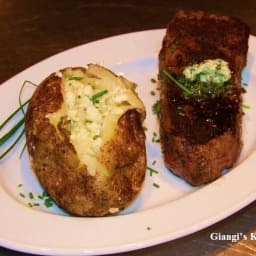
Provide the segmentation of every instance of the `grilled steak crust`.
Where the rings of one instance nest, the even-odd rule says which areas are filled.
[[[194,186],[210,182],[220,176],[223,170],[232,167],[240,155],[242,144],[241,137],[242,115],[241,103],[242,101],[241,74],[246,62],[248,46],[249,30],[248,26],[236,18],[207,13],[203,11],[189,11],[179,10],[174,18],[169,22],[159,55],[159,78],[161,90],[160,101],[160,131],[163,155],[166,166],[175,174]],[[192,64],[199,63],[211,59],[222,59],[228,63],[231,74],[231,86],[223,94],[200,101],[185,97],[181,89],[165,76],[161,71],[166,70],[174,77],[179,76],[186,67]]]

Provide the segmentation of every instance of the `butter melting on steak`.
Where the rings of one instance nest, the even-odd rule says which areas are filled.
[[[241,75],[246,62],[248,47],[249,29],[247,25],[235,18],[208,13],[201,11],[189,11],[179,10],[174,18],[169,22],[159,55],[159,77],[161,89],[160,104],[160,131],[163,154],[166,166],[175,174],[194,186],[207,183],[219,177],[224,169],[232,167],[239,157],[242,148],[241,131],[243,113],[241,107],[242,100]],[[196,96],[185,92],[173,81],[178,80],[182,85],[182,76],[184,69],[192,65],[202,63],[210,60],[220,60],[228,64],[230,75],[229,81],[224,83],[225,90],[220,93],[213,90],[205,97],[199,97],[201,92]],[[165,74],[170,74],[175,80],[169,79]]]

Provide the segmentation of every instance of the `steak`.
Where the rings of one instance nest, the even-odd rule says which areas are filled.
[[[242,94],[245,90],[241,86],[242,71],[246,64],[248,47],[249,27],[237,18],[209,13],[202,11],[186,10],[179,10],[169,23],[164,37],[159,55],[159,77],[161,93],[160,98],[160,133],[162,149],[165,165],[175,174],[194,186],[207,183],[221,176],[223,170],[232,167],[239,157],[242,146]],[[229,85],[220,93],[209,92],[206,97],[197,98],[185,93],[177,84],[183,72],[189,66],[202,63],[209,60],[221,60],[226,62],[230,71]],[[170,79],[166,74],[170,75],[174,79]],[[207,86],[216,86],[210,84]]]

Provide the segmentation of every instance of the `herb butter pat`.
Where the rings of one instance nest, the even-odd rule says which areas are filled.
[[[212,60],[206,60],[203,62],[198,64],[194,64],[185,68],[183,72],[183,74],[186,78],[188,80],[192,82],[196,80],[197,79],[204,83],[223,83],[227,81],[231,78],[231,73],[227,62],[221,59],[216,59]]]
[[[231,76],[231,72],[227,62],[221,59],[214,59],[212,60],[208,60],[185,67],[182,73],[176,78],[172,76],[172,74],[165,70],[163,70],[163,74],[177,86],[181,89],[186,99],[187,98],[193,98],[199,101],[205,99],[214,97],[225,93],[228,88],[232,85]]]

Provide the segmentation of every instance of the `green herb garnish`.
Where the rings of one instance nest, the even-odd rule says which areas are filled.
[[[0,138],[0,146],[4,144],[11,136],[12,138],[12,136],[21,126],[21,124],[22,126],[24,122],[24,118],[22,118],[19,122],[14,125],[7,133]]]
[[[154,182],[153,185],[155,188],[160,188],[160,185]]]
[[[30,199],[34,199],[34,196],[32,192],[28,192],[30,193],[28,195]]]
[[[178,106],[177,109],[178,114],[181,116],[185,116],[184,112],[183,111],[183,107],[182,106]]]
[[[21,109],[29,103],[30,99],[28,100],[21,105],[20,106],[20,107],[15,110],[4,122],[0,125],[0,130],[15,116],[20,110],[21,112]]]
[[[150,172],[150,176],[152,176],[153,174],[157,174],[160,173],[156,170],[148,166],[147,167],[147,168]]]
[[[149,80],[153,83],[156,83],[158,81],[154,78],[152,78]]]
[[[97,135],[94,135],[93,138],[93,140],[95,140],[99,138],[101,136]]]
[[[250,109],[250,106],[245,104],[242,104],[242,108],[246,109]]]
[[[23,83],[19,93],[19,104],[21,108],[23,115],[24,116],[25,116],[25,112],[23,107],[24,107],[21,100],[22,93],[27,83],[28,84],[29,84],[35,87],[37,87],[37,85],[32,82],[28,80],[25,80],[24,83]],[[27,100],[30,101],[30,100],[31,99]]]
[[[160,102],[158,99],[152,106],[152,110],[153,114],[156,114],[158,116],[160,112]]]
[[[49,197],[49,194],[45,191],[43,191],[42,196],[43,198],[48,197]]]
[[[156,95],[155,91],[151,90],[153,91],[150,91],[150,95],[155,96]]]
[[[158,136],[156,132],[153,132],[152,141],[154,143],[159,143],[160,142],[160,138]]]
[[[53,203],[51,198],[48,198],[44,200],[44,204],[46,208],[49,208],[53,206]]]
[[[148,129],[144,124],[142,127],[145,132],[149,130]]]
[[[162,70],[162,73],[178,87],[181,89],[186,99],[187,98],[192,97],[196,99],[196,100],[200,100],[219,95],[224,93],[228,85],[230,85],[230,78],[225,76],[226,75],[211,70],[209,71],[197,71],[197,69],[190,66],[187,72],[186,70],[186,74],[189,73],[190,77],[186,77],[185,73],[183,73],[176,78],[170,73],[166,70]],[[218,68],[218,65],[215,67]]]
[[[20,197],[24,198],[27,202],[27,205],[32,208],[32,207],[36,207],[40,206],[40,202],[39,204],[38,199],[42,200],[43,203],[46,208],[49,208],[53,206],[54,204],[53,200],[51,198],[47,192],[43,191],[41,195],[39,195],[36,193],[30,192],[27,194],[21,192],[19,193]],[[20,187],[24,185],[23,184],[20,184],[16,187]]]
[[[99,98],[108,93],[108,90],[105,90],[101,91],[97,93],[90,97],[90,101],[91,100],[93,104],[98,103],[99,103]]]
[[[4,150],[6,151],[0,155],[0,160],[2,159],[12,150],[22,137],[25,131],[24,129],[23,129],[16,139],[11,145],[11,146],[6,149],[8,150]]]
[[[152,163],[152,165],[155,165],[157,161],[155,159]]]
[[[65,74],[65,78],[68,80],[74,80],[79,81],[85,78],[83,77],[74,76],[67,74]]]
[[[171,49],[170,47],[170,52],[173,53],[174,53],[176,49],[174,48],[176,47],[172,47]]]
[[[184,95],[191,95],[192,93],[192,91],[191,91],[185,86],[173,77],[168,71],[164,70],[162,70],[162,73],[173,82],[183,91]]]
[[[19,193],[19,195],[23,198],[25,198],[25,195],[23,193]]]
[[[183,84],[190,92],[190,94],[183,94],[187,97],[191,97],[195,98],[199,100],[204,99],[218,95],[225,93],[226,87],[229,83],[229,81],[223,82],[218,82],[218,83],[210,81],[206,82],[202,82],[199,78],[193,81],[188,80],[184,75],[182,75],[178,78],[179,82]]]
[[[23,104],[21,101],[21,96],[23,91],[26,84],[30,84],[34,86],[36,86],[35,84],[30,81],[26,80],[22,85],[19,93],[19,97],[18,99],[19,103],[19,107],[5,120],[3,122],[0,126],[0,130],[4,128],[21,110],[23,114],[23,117],[8,131],[0,138],[0,146],[1,146],[7,142],[10,138],[14,136],[19,129],[24,125],[24,119],[25,113],[24,108],[30,101],[30,99],[26,100]],[[16,138],[8,148],[0,155],[0,159],[3,159],[15,146],[20,140],[24,134],[25,132],[24,127],[19,133]]]

